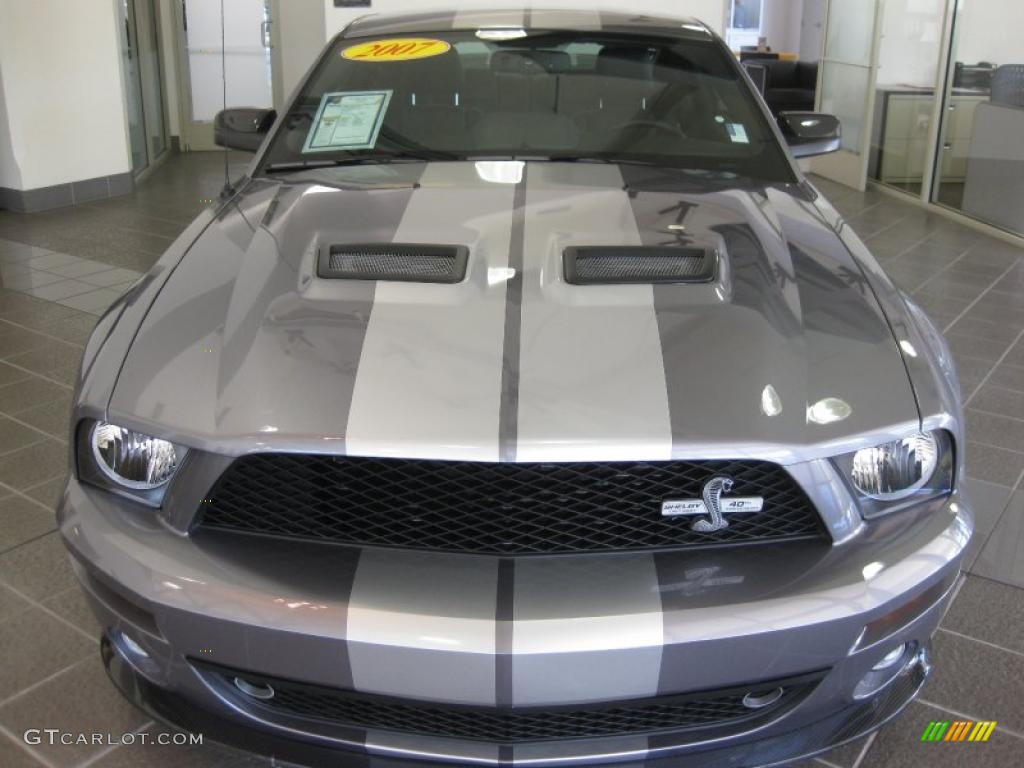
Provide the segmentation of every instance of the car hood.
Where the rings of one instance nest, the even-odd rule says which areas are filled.
[[[301,174],[282,182],[256,181],[223,210],[179,263],[139,328],[109,403],[109,418],[198,447],[236,455],[255,450],[297,450],[361,455],[528,461],[762,456],[785,462],[806,458],[812,445],[828,450],[919,420],[915,400],[897,343],[862,271],[816,208],[810,188],[794,185],[760,186],[709,174],[606,164],[492,162],[356,166]],[[567,245],[700,245],[718,250],[718,279],[706,284],[571,285],[563,278],[562,259]],[[465,244],[469,252],[467,278],[456,285],[318,278],[316,254],[334,244],[393,243]]]

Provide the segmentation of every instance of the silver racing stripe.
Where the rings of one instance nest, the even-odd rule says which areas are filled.
[[[467,279],[455,285],[380,281],[377,286],[354,389],[346,439],[348,454],[493,461],[499,458],[499,405],[503,374],[503,341],[513,205],[516,185],[490,182],[479,176],[473,163],[429,164],[394,234],[395,242],[468,245],[470,256]]]
[[[497,559],[424,552],[367,549],[363,552],[356,572],[348,609],[346,632],[353,684],[358,691],[408,698],[487,706],[495,705],[495,622],[499,572]]]
[[[604,557],[521,558],[515,562],[513,661],[513,705],[518,706],[550,706],[647,697],[657,694],[660,675],[663,638],[662,610],[654,558],[650,552]]]
[[[519,362],[517,461],[613,460],[653,460],[670,458],[671,435],[661,346],[651,285],[571,286],[564,280],[562,262],[564,248],[573,245],[639,245],[641,241],[620,171],[615,165],[530,164],[526,185],[522,315]]]

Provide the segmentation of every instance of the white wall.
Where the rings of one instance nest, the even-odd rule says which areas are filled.
[[[9,159],[20,176],[16,189],[31,189],[126,172],[131,168],[127,134],[114,0],[0,0],[0,72],[7,116]],[[11,167],[2,172],[9,179],[15,179]]]
[[[972,0],[963,3],[964,9],[961,14],[957,48],[954,60],[972,64],[985,60],[997,65],[1012,64],[1024,64],[1024,3],[1019,0]]]
[[[708,24],[718,33],[722,33],[726,4],[726,0],[526,0],[524,4],[534,7],[603,9],[698,18]],[[425,3],[421,0],[373,0],[371,8],[338,9],[334,7],[333,0],[324,0],[326,16],[326,33],[329,38],[353,19],[370,12],[407,12],[423,10],[426,6],[436,8],[446,4],[441,0],[435,0]],[[508,8],[518,4],[507,0],[452,0],[446,5],[458,7],[477,7]]]
[[[325,24],[325,8],[322,0],[282,0],[276,20],[281,48],[280,53],[280,62],[282,70],[283,98],[287,99],[321,51],[327,36]]]
[[[21,189],[21,174],[15,159],[12,145],[3,84],[2,67],[0,67],[0,187],[5,187],[9,189]]]
[[[803,12],[803,0],[764,0],[763,8],[762,31],[773,51],[786,52],[798,52],[800,47],[801,20]]]

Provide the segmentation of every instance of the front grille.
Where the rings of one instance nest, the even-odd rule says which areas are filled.
[[[255,454],[235,460],[208,494],[197,516],[197,528],[331,541],[343,544],[502,555],[619,551],[692,547],[812,538],[828,540],[817,511],[789,474],[778,465],[760,461],[527,463],[497,463],[343,457],[294,454]],[[717,474],[733,478],[732,496],[764,496],[763,511],[730,515],[728,528],[713,532],[692,531],[693,517],[662,517],[663,500],[700,499],[703,485]]]
[[[622,701],[598,705],[554,708],[507,709],[437,704],[397,699],[296,682],[239,671],[191,659],[192,663],[217,681],[222,690],[252,712],[277,713],[349,727],[385,730],[419,735],[503,743],[590,738],[752,724],[773,717],[799,703],[821,679],[821,673],[783,680],[757,683],[750,686],[692,694]],[[259,699],[241,693],[234,684],[236,676],[253,685],[273,687],[273,698]],[[760,696],[782,689],[774,702],[756,710],[744,705],[745,695]]]

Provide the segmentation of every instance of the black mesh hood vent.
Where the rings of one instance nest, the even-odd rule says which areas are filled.
[[[358,244],[334,245],[320,253],[317,276],[328,279],[376,280],[415,282],[459,283],[465,276],[469,250],[464,246],[386,243],[388,244]]]
[[[586,247],[569,247],[564,250],[564,270],[566,281],[577,285],[597,284],[650,283],[706,283],[715,279],[717,258],[714,250],[695,247],[590,246]]]

